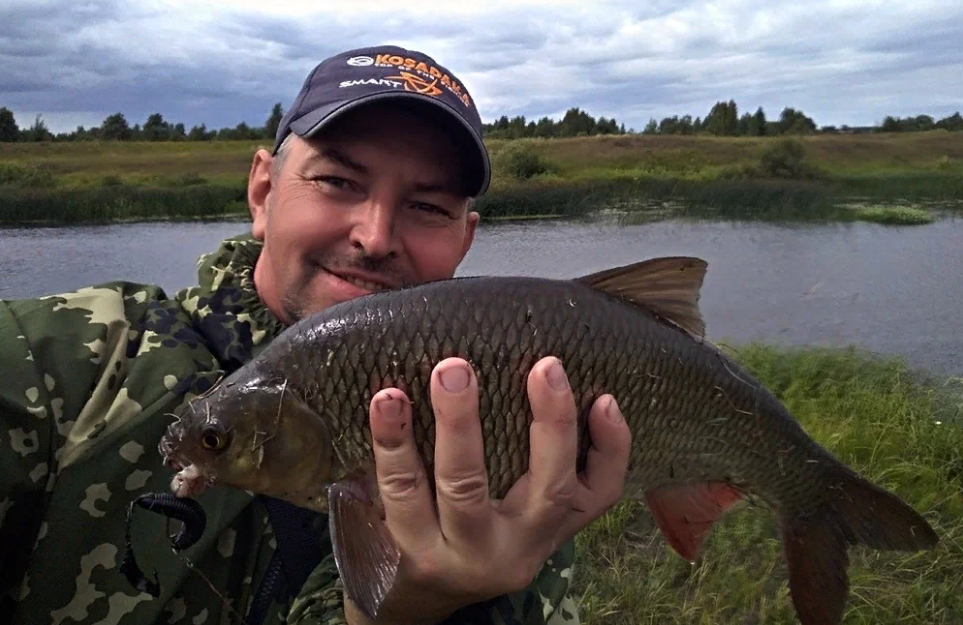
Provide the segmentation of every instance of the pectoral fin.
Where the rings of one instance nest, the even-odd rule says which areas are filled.
[[[703,541],[713,525],[729,510],[744,499],[745,495],[733,486],[719,482],[710,482],[703,484],[694,484],[666,487],[651,490],[646,493],[646,500],[659,528],[672,548],[690,563],[694,562]]]
[[[335,560],[347,595],[369,620],[374,620],[380,607],[394,583],[400,560],[400,553],[386,525],[374,503],[361,482],[356,480],[347,480],[330,485],[328,495],[330,532]]]

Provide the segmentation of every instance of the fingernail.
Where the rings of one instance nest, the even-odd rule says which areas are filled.
[[[390,395],[388,395],[379,400],[378,405],[380,411],[383,416],[389,419],[398,419],[401,414],[401,401]]]
[[[570,389],[567,377],[561,364],[558,360],[556,360],[549,369],[547,373],[547,377],[550,384],[555,390],[561,392]]]
[[[443,387],[449,392],[460,392],[467,388],[469,381],[469,373],[465,366],[461,365],[456,365],[443,369],[440,373],[440,380]]]
[[[606,415],[610,421],[617,424],[622,422],[624,419],[622,414],[614,397],[609,397],[605,410]]]

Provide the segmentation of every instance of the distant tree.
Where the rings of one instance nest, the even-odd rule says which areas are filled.
[[[650,118],[642,133],[647,135],[652,134],[657,134],[659,131],[659,126],[654,118]]]
[[[767,122],[763,108],[760,105],[755,113],[750,124],[749,123],[748,134],[751,136],[763,136],[766,134]]]
[[[33,125],[28,129],[22,132],[22,140],[29,142],[37,142],[52,141],[54,138],[40,114],[38,114]]]
[[[0,108],[0,142],[13,142],[18,141],[20,132],[15,120],[13,112],[5,107]]]
[[[926,115],[918,115],[913,121],[913,131],[929,131],[935,129],[935,122],[932,116]]]
[[[734,100],[730,100],[727,104],[725,111],[724,124],[724,134],[729,136],[738,134],[738,109]]]
[[[782,112],[778,124],[779,134],[791,134],[795,135],[810,134],[816,132],[816,123],[802,112],[790,107],[786,107]]]
[[[711,134],[732,136],[737,134],[739,128],[738,111],[736,104],[733,100],[716,102],[702,124],[702,129]]]
[[[597,119],[577,107],[573,107],[566,112],[561,120],[557,121],[544,116],[536,120],[520,115],[510,118],[504,115],[489,124],[483,124],[483,130],[487,138],[496,139],[514,139],[526,137],[538,137],[543,138],[591,135],[626,134],[625,124],[621,124],[614,118],[601,117]]]
[[[961,116],[960,112],[957,112],[953,115],[939,120],[936,124],[937,128],[953,131],[963,131],[963,116]]]
[[[543,117],[539,119],[535,125],[534,133],[534,137],[547,138],[555,136],[557,131],[557,125],[551,118],[543,116]]]
[[[250,127],[243,121],[238,124],[234,130],[234,138],[237,140],[248,140],[254,138],[253,134]]]
[[[165,121],[160,113],[152,113],[144,124],[143,131],[144,138],[148,141],[162,141],[170,139],[171,131],[170,125]]]
[[[739,119],[737,129],[737,134],[740,136],[750,136],[750,127],[754,122],[754,116],[746,111]]]
[[[183,141],[187,139],[185,127],[184,123],[178,123],[171,127],[170,132],[170,139],[174,141]]]
[[[198,126],[196,125],[192,127],[188,134],[188,140],[193,141],[208,141],[212,139],[214,133],[207,131],[206,125],[202,124]]]
[[[664,118],[659,124],[658,131],[661,134],[674,134],[689,135],[693,133],[693,123],[690,115],[686,115],[681,118],[677,116],[669,117]]]
[[[101,129],[101,135],[103,139],[110,140],[117,140],[126,141],[132,139],[132,132],[123,113],[119,112],[107,117],[102,124]]]
[[[264,137],[270,139],[276,138],[275,137],[283,117],[284,112],[281,103],[275,103],[269,116],[265,124],[264,133]]]

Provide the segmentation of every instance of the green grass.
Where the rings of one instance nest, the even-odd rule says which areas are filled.
[[[527,217],[535,215],[580,216],[608,206],[674,200],[681,209],[675,213],[690,217],[783,220],[849,219],[849,212],[839,202],[856,198],[884,203],[934,201],[963,203],[963,146],[958,133],[937,132],[860,135],[819,135],[796,140],[801,149],[779,148],[782,139],[697,136],[608,136],[545,140],[489,141],[494,173],[491,189],[478,206],[488,218]],[[237,214],[245,193],[246,178],[254,152],[266,142],[92,142],[33,144],[0,144],[0,223],[51,222],[71,223],[141,217],[164,218]]]
[[[927,518],[942,539],[934,551],[917,553],[879,552],[863,548],[851,550],[850,580],[851,590],[843,622],[850,625],[891,624],[947,625],[963,622],[963,445],[963,379],[944,383],[922,380],[898,360],[874,358],[852,350],[786,349],[752,345],[739,349],[735,356],[783,401],[810,434],[844,462],[900,496]],[[695,565],[690,566],[667,547],[642,504],[624,501],[579,535],[574,589],[585,625],[798,623],[788,593],[786,568],[772,513],[750,506],[727,516],[714,527]]]
[[[887,206],[876,205],[867,207],[855,209],[856,219],[871,222],[888,225],[919,225],[932,223],[935,218],[926,210],[921,208],[908,206]]]

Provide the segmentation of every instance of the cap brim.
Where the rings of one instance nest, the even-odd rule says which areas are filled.
[[[344,103],[335,103],[318,108],[291,122],[289,128],[296,134],[302,137],[311,137],[350,111],[373,102],[394,99],[444,112],[446,114],[433,119],[460,135],[460,142],[473,150],[469,152],[474,154],[473,163],[468,166],[469,174],[474,177],[468,182],[469,195],[475,197],[483,195],[487,190],[490,183],[491,167],[486,147],[482,139],[462,116],[443,101],[426,95],[401,91],[386,91],[372,94]]]

